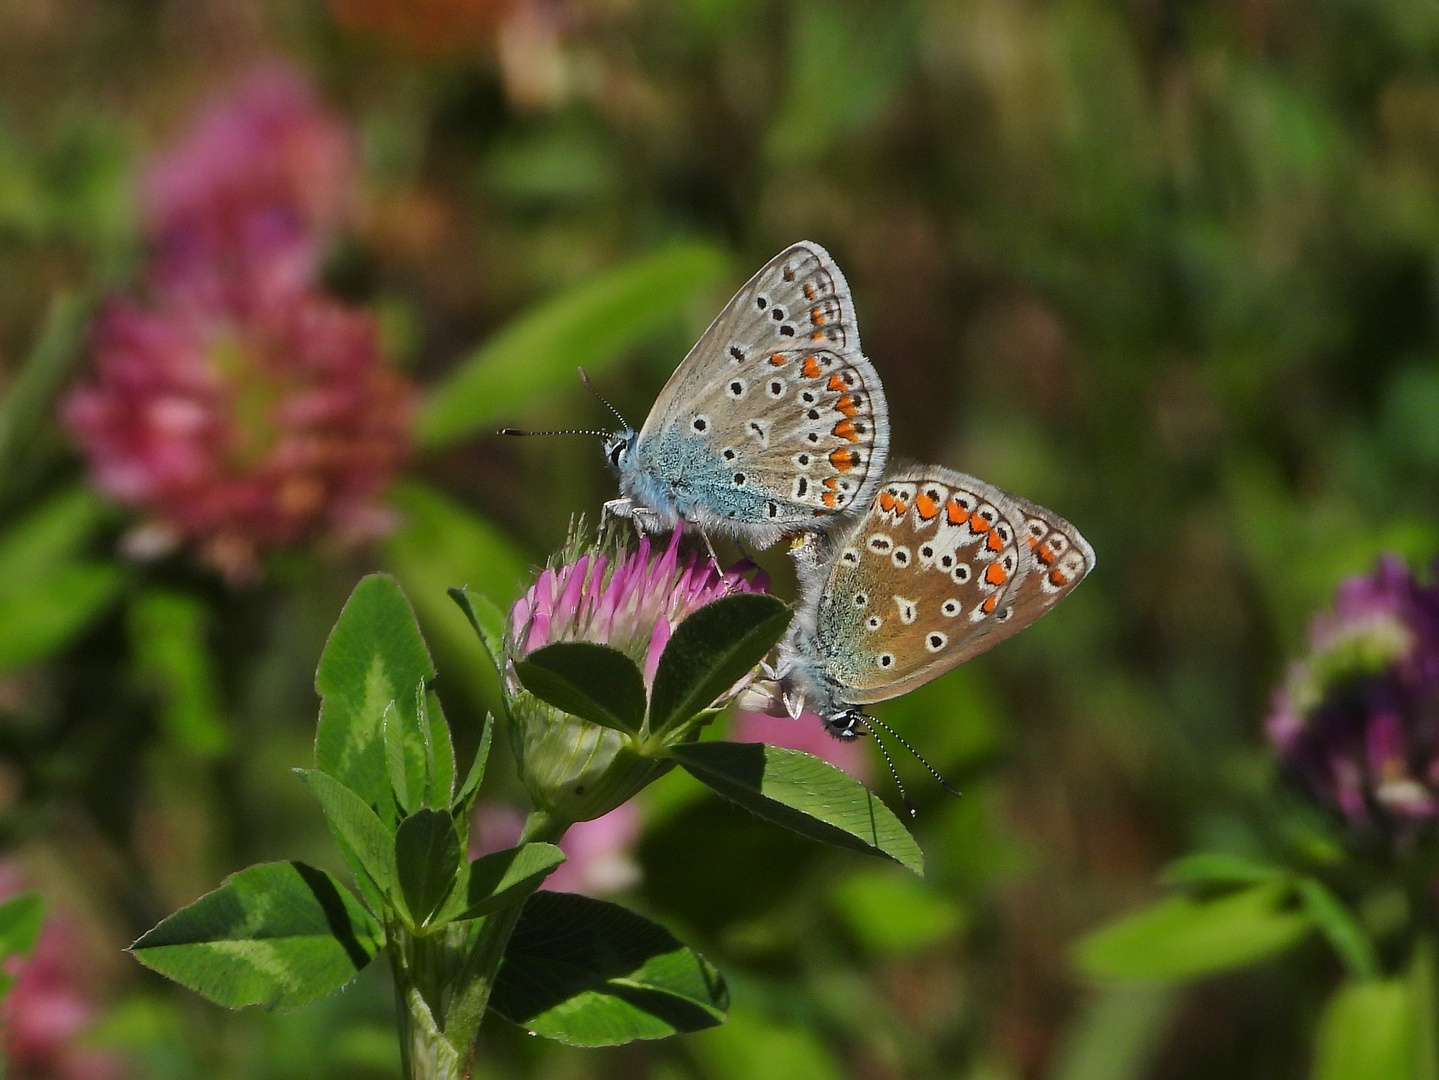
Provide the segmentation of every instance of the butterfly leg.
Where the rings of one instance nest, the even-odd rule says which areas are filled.
[[[701,529],[697,529],[704,542],[709,555],[712,568],[717,575],[725,582],[727,594],[734,591],[734,586],[725,575],[719,561],[709,534]]]
[[[636,507],[632,500],[625,498],[618,498],[604,502],[601,511],[601,529],[606,528],[612,519],[618,518],[630,520],[634,520]]]

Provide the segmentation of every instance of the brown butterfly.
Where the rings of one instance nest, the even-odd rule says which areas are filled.
[[[862,707],[904,694],[1003,641],[1035,621],[1070,591],[1095,565],[1094,551],[1073,526],[1052,513],[973,477],[936,465],[898,469],[886,477],[865,514],[827,538],[804,537],[792,549],[800,569],[801,598],[792,630],[780,648],[773,683],[787,713],[796,718],[805,708],[817,714],[835,737],[853,739],[872,726]]]

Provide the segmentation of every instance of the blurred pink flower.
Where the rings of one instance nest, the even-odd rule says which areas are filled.
[[[115,1080],[125,1074],[122,1062],[116,1055],[79,1046],[82,1036],[98,1016],[91,965],[76,945],[82,940],[72,917],[61,910],[48,915],[31,956],[10,959],[5,971],[17,979],[0,1008],[0,1047],[9,1080]],[[23,878],[17,865],[0,861],[0,901],[22,890]]]
[[[387,522],[378,498],[406,455],[414,402],[411,387],[383,362],[374,318],[313,294],[297,292],[241,319],[187,310],[146,311],[124,301],[111,301],[93,328],[94,372],[62,405],[63,420],[90,460],[95,485],[108,495],[150,514],[152,536],[192,543],[234,583],[254,576],[260,549],[328,536],[351,542],[375,535]]]
[[[541,888],[597,896],[613,894],[637,884],[641,870],[630,855],[642,829],[641,815],[632,800],[623,804],[603,816],[571,825],[558,844],[568,860],[547,878]],[[470,859],[518,844],[523,824],[522,816],[511,807],[497,802],[477,806],[471,825]]]
[[[841,740],[829,734],[818,716],[805,711],[796,720],[787,716],[774,716],[759,712],[738,711],[731,728],[731,738],[738,742],[755,742],[804,751],[822,759],[866,783],[872,778],[870,757],[864,739]]]
[[[143,186],[146,226],[154,250],[147,271],[151,308],[123,300],[109,301],[92,328],[94,371],[62,404],[63,419],[89,460],[97,488],[149,515],[147,526],[130,536],[132,554],[156,554],[182,542],[192,544],[233,583],[255,577],[260,550],[329,537],[348,542],[370,538],[389,523],[378,500],[408,451],[414,391],[383,362],[375,318],[326,298],[316,287],[318,266],[349,206],[355,181],[354,139],[342,121],[323,106],[303,77],[282,67],[259,70],[205,110],[184,139],[152,163]]]
[[[308,288],[354,196],[357,157],[350,129],[319,101],[309,83],[298,73],[278,65],[258,70],[206,107],[182,139],[149,166],[142,185],[143,214],[153,253],[148,278],[155,295],[168,303],[184,303],[245,313],[292,290]]]

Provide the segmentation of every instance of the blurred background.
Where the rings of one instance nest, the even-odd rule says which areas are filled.
[[[866,352],[885,379],[897,455],[965,470],[1056,510],[1091,539],[1099,568],[1055,613],[1002,647],[880,712],[966,793],[953,801],[903,759],[928,877],[807,844],[668,776],[609,826],[571,835],[573,888],[621,896],[706,953],[731,979],[733,1018],[710,1033],[607,1051],[574,1051],[491,1021],[476,1074],[486,1078],[1111,1080],[1304,1077],[1317,1009],[1342,972],[1318,944],[1268,966],[1187,987],[1097,985],[1075,973],[1069,949],[1084,932],[1155,897],[1158,868],[1190,850],[1256,851],[1264,845],[1275,769],[1261,724],[1313,611],[1385,550],[1423,567],[1439,549],[1439,2],[1409,0],[2,0],[0,36],[0,894],[38,887],[51,911],[37,952],[11,996],[5,1041],[12,1077],[75,1079],[393,1077],[398,1065],[386,976],[376,967],[343,993],[295,1014],[227,1013],[144,971],[120,950],[159,919],[252,861],[295,856],[343,873],[318,811],[289,768],[310,762],[318,654],[351,586],[374,568],[396,572],[422,617],[463,761],[495,696],[475,642],[442,590],[467,583],[506,606],[578,514],[615,494],[595,440],[495,438],[496,427],[597,427],[611,419],[573,374],[577,363],[636,425],[687,348],[741,281],[786,244],[806,238],[828,247],[852,285]],[[482,826],[505,842],[524,800],[503,767],[487,780]],[[898,802],[869,745],[843,763]],[[762,557],[783,596],[793,589],[780,551]],[[801,738],[747,719],[747,737]]]

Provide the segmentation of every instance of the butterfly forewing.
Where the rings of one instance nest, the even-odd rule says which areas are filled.
[[[758,523],[788,528],[809,527],[870,497],[882,471],[888,443],[887,409],[876,371],[861,354],[850,293],[842,274],[821,247],[801,242],[772,259],[733,298],[687,356],[660,395],[639,437],[657,442],[678,438],[697,440],[722,464],[718,490],[708,494],[716,504],[752,507]]]
[[[844,701],[859,705],[895,697],[969,659],[1033,622],[1076,584],[1093,565],[1092,551],[1067,522],[973,478],[935,466],[888,476],[865,515],[835,544],[816,614],[817,637],[828,675],[841,684]]]

